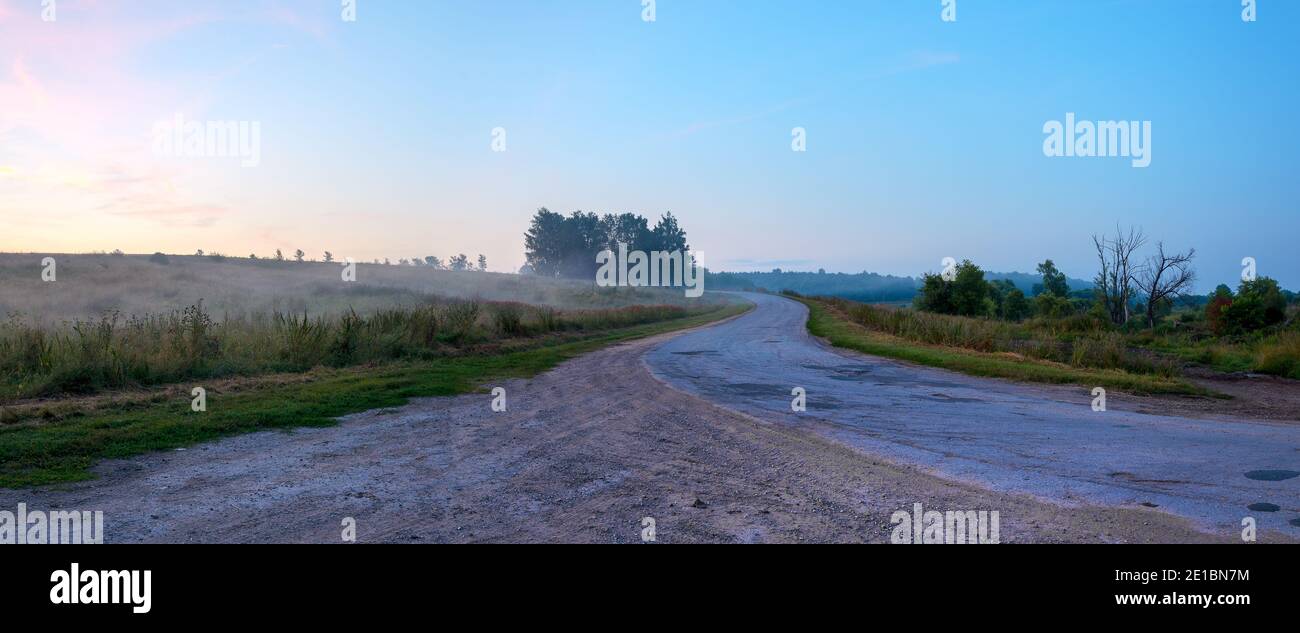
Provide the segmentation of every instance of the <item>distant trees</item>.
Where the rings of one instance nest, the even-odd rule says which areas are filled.
[[[1052,259],[1048,259],[1037,266],[1037,272],[1043,277],[1043,283],[1035,286],[1035,294],[1049,294],[1063,298],[1069,296],[1069,288],[1066,275],[1058,270]]]
[[[1206,317],[1213,332],[1218,335],[1244,334],[1280,323],[1286,319],[1287,299],[1276,281],[1268,277],[1261,277],[1254,280],[1242,281],[1235,296],[1226,286],[1220,285],[1206,307]]]
[[[1004,279],[986,281],[984,271],[969,260],[965,260],[956,266],[952,280],[948,281],[938,274],[924,273],[921,286],[913,305],[920,310],[955,315],[992,317],[1015,321],[1023,320],[1035,312],[1043,316],[1058,318],[1074,314],[1075,307],[1068,297],[1069,290],[1066,276],[1056,268],[1050,259],[1037,266],[1044,283],[1034,285],[1039,291],[1032,304],[1014,282]]]
[[[282,262],[286,260],[281,250],[277,248],[275,252],[274,260]]]
[[[296,249],[294,256],[295,260],[299,263],[303,263],[305,256],[305,252],[300,249]]]
[[[442,270],[446,268],[445,264],[443,262],[440,258],[436,256],[431,255],[425,257],[424,260],[427,265],[433,268],[438,270]]]
[[[469,262],[468,257],[464,254],[459,254],[448,259],[448,266],[451,271],[464,271],[469,269]]]
[[[323,259],[325,263],[330,263],[334,261],[334,257],[330,251],[325,251]]]
[[[630,213],[598,215],[576,211],[567,216],[541,208],[536,212],[525,235],[526,263],[535,274],[554,277],[594,277],[597,268],[595,257],[600,251],[617,249],[617,243],[625,244],[629,251],[689,251],[685,232],[671,213],[664,214],[654,227],[650,227],[646,218]]]
[[[1096,296],[1105,313],[1113,324],[1120,325],[1126,324],[1130,316],[1130,305],[1134,296],[1134,280],[1137,273],[1136,267],[1140,264],[1133,262],[1135,252],[1145,244],[1146,239],[1141,230],[1130,228],[1126,234],[1117,227],[1115,237],[1093,235],[1093,240],[1100,265],[1100,269],[1094,281]]]
[[[1028,317],[1032,311],[1031,305],[1026,298],[1023,292],[1017,288],[1012,287],[1007,293],[1002,306],[1002,318],[1012,321],[1019,321]]]
[[[477,264],[479,272],[487,272],[487,260],[484,254],[479,254],[477,260]]]
[[[984,271],[969,260],[963,260],[957,267],[952,281],[945,280],[942,275],[927,273],[923,276],[922,287],[913,304],[919,309],[933,312],[966,316],[992,316],[996,311],[996,305],[990,298],[989,284],[984,280]]]
[[[1195,256],[1195,249],[1191,249],[1185,253],[1166,253],[1162,242],[1157,242],[1155,255],[1149,257],[1139,270],[1136,277],[1137,286],[1142,293],[1146,295],[1146,318],[1148,327],[1154,327],[1158,310],[1162,304],[1172,306],[1172,299],[1182,296],[1189,290],[1195,279],[1195,273],[1190,267],[1190,262]]]

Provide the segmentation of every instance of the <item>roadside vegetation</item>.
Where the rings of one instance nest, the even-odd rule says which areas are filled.
[[[6,423],[0,423],[0,487],[18,487],[90,479],[89,467],[98,459],[126,457],[150,451],[176,449],[230,435],[258,430],[333,425],[338,416],[379,408],[400,406],[412,398],[472,393],[491,380],[533,376],[571,358],[614,343],[699,325],[744,312],[748,307],[729,302],[691,310],[657,307],[619,309],[556,317],[556,327],[547,334],[540,330],[469,353],[452,354],[425,359],[419,356],[429,348],[412,344],[416,357],[351,367],[334,367],[325,363],[298,374],[272,374],[246,380],[209,383],[206,412],[192,412],[188,387],[111,394],[106,396],[31,402],[0,408],[9,412]],[[538,314],[523,320],[524,327],[542,328]],[[345,326],[336,321],[330,326],[336,336]],[[378,317],[368,323],[383,324],[393,317]],[[476,327],[489,327],[481,313]],[[464,305],[450,310],[469,311]],[[410,316],[407,324],[422,317]]]
[[[430,297],[419,305],[382,309],[364,316],[350,310],[341,314],[314,316],[274,311],[216,321],[201,302],[168,314],[123,318],[115,313],[90,321],[77,320],[62,326],[44,326],[13,319],[0,324],[0,405],[25,398],[94,393],[102,390],[144,387],[186,381],[282,372],[303,372],[318,366],[339,367],[402,360],[430,360],[470,353],[486,353],[500,347],[560,334],[598,332],[675,319],[699,312],[678,306],[643,305],[591,310],[559,310],[549,306]]]
[[[825,338],[833,345],[861,352],[975,375],[1033,382],[1100,386],[1138,393],[1206,394],[1206,392],[1178,378],[1170,363],[1148,360],[1125,350],[1114,338],[1073,334],[1067,340],[1053,339],[1048,331],[1036,331],[1022,324],[999,323],[977,318],[928,314],[911,309],[858,303],[836,298],[798,298],[811,309],[807,328],[813,335]]]
[[[1300,321],[1296,295],[1282,290],[1274,279],[1263,276],[1242,281],[1235,292],[1223,284],[1207,297],[1192,296],[1194,250],[1171,252],[1157,241],[1146,257],[1140,256],[1148,240],[1138,229],[1093,238],[1100,266],[1092,288],[1071,290],[1066,277],[1050,259],[1037,266],[1041,280],[1028,295],[1008,280],[986,281],[984,271],[968,259],[939,274],[925,274],[911,308],[858,303],[838,298],[802,299],[813,310],[808,329],[838,345],[871,353],[982,375],[1042,382],[1063,382],[1116,387],[1139,393],[1202,393],[1182,378],[1189,362],[1220,372],[1254,372],[1300,379]]]

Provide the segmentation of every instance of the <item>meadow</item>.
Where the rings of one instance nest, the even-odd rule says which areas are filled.
[[[164,262],[146,256],[58,255],[55,281],[41,281],[41,255],[0,255],[0,309],[7,315],[0,325],[0,405],[29,399],[91,394],[106,390],[149,387],[189,380],[304,372],[316,367],[342,367],[398,361],[427,361],[454,356],[492,353],[706,313],[719,307],[712,299],[688,302],[681,293],[655,289],[597,288],[590,282],[472,271],[448,271],[416,266],[358,265],[356,282],[343,282],[338,264],[169,255]]]

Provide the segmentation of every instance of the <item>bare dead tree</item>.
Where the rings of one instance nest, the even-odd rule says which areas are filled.
[[[1147,327],[1154,327],[1156,306],[1161,301],[1182,296],[1195,280],[1195,274],[1189,265],[1196,254],[1194,248],[1185,253],[1166,254],[1162,242],[1157,242],[1155,255],[1147,259],[1138,274],[1138,288],[1147,295],[1146,310]]]
[[[1146,243],[1146,239],[1141,230],[1130,227],[1127,234],[1117,226],[1114,238],[1094,235],[1093,239],[1101,268],[1094,282],[1097,294],[1112,322],[1117,325],[1123,325],[1130,318],[1129,303],[1133,295],[1133,290],[1138,267],[1131,262],[1134,253]]]

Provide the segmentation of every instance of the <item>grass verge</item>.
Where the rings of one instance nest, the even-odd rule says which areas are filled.
[[[474,392],[484,381],[533,376],[579,355],[613,344],[704,324],[739,314],[752,306],[730,305],[704,314],[607,331],[567,342],[496,354],[450,357],[428,362],[395,362],[370,368],[316,369],[308,381],[289,383],[269,381],[235,393],[207,393],[207,412],[191,412],[189,395],[160,402],[139,401],[86,414],[75,413],[54,422],[26,422],[0,428],[0,487],[13,488],[90,479],[90,466],[99,459],[127,457],[151,451],[168,450],[255,430],[331,426],[339,416],[379,408],[404,405],[412,397],[446,396]]]
[[[873,355],[902,360],[977,376],[1056,384],[1077,384],[1092,387],[1098,386],[1142,394],[1216,395],[1176,378],[1136,374],[1120,370],[1079,368],[1047,361],[1039,361],[1004,353],[985,353],[960,348],[923,344],[871,330],[850,320],[836,309],[817,299],[797,298],[809,308],[808,331],[814,335],[825,339],[835,346]]]

